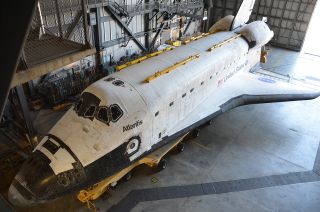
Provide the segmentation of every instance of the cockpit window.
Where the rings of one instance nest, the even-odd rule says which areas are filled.
[[[91,118],[93,117],[96,109],[96,106],[92,105],[90,106],[89,107],[86,112],[85,111],[84,117]]]
[[[98,108],[100,109],[99,110],[96,116],[96,118],[106,124],[109,124],[108,109],[107,107],[102,106]]]
[[[114,104],[110,106],[111,117],[111,121],[114,122],[118,121],[122,116],[123,115],[123,111],[121,109],[117,104]]]
[[[79,101],[75,104],[74,109],[77,115],[81,117],[90,119],[92,122],[94,118],[95,118],[100,121],[108,125],[109,125],[110,121],[115,123],[116,122],[122,117],[124,113],[123,112],[119,105],[115,104],[113,104],[108,107],[103,105],[99,106],[99,105],[101,101],[97,96],[89,92],[83,92],[81,96]]]
[[[75,111],[78,112],[79,111],[83,101],[81,98],[76,104],[75,107]]]
[[[78,114],[76,115],[86,118],[90,118],[88,119],[93,120],[94,116],[94,114],[99,105],[101,100],[95,95],[89,92],[83,92],[79,101],[75,106],[75,112]]]

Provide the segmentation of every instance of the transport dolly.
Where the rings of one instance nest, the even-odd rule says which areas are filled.
[[[116,185],[118,181],[122,179],[129,180],[131,177],[131,171],[136,167],[142,164],[145,164],[152,168],[157,166],[160,171],[166,168],[166,161],[164,157],[169,151],[175,148],[181,152],[184,150],[184,145],[183,140],[188,134],[187,132],[186,134],[175,140],[163,146],[126,168],[111,176],[92,186],[86,189],[80,191],[77,196],[78,200],[82,202],[82,203],[86,203],[88,208],[95,211],[95,206],[91,201],[95,200],[101,196],[105,192]]]

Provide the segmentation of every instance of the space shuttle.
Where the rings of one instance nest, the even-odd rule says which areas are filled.
[[[208,34],[194,41],[127,67],[92,84],[83,91],[79,101],[70,109],[66,113],[40,142],[15,177],[9,189],[8,197],[13,204],[19,206],[28,206],[52,200],[95,184],[129,166],[133,163],[178,137],[209,122],[219,115],[238,106],[252,104],[315,99],[320,95],[319,91],[302,83],[284,79],[274,74],[254,71],[264,56],[263,47],[273,38],[273,33],[264,21],[255,21],[247,24],[254,5],[255,0],[244,0],[236,16],[228,16],[220,20],[211,27]]]

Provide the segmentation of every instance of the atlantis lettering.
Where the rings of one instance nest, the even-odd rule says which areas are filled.
[[[123,126],[123,132],[128,131],[137,127],[141,125],[142,125],[143,121],[141,120],[136,121],[134,124],[129,124],[125,126]]]

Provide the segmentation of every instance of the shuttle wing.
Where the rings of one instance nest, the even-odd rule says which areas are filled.
[[[242,105],[265,103],[290,101],[314,99],[320,96],[320,88],[306,84],[301,81],[292,79],[288,77],[263,70],[259,70],[254,73],[247,72],[239,73],[234,76],[225,83],[223,84],[214,92],[199,106],[187,117],[175,127],[172,132],[187,131],[195,127],[195,125],[200,125],[205,123],[222,113]]]
[[[255,0],[243,0],[243,1],[239,9],[237,14],[234,19],[231,26],[231,31],[239,27],[240,27],[246,23],[247,23],[252,12],[254,6]]]

